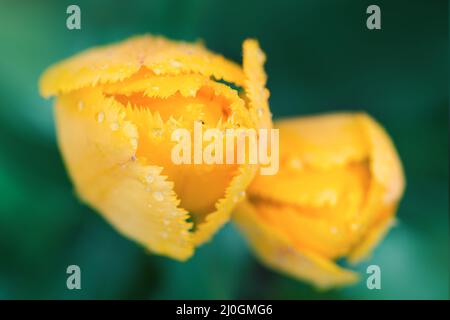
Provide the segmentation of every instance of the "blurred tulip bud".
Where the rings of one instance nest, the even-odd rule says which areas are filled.
[[[240,204],[234,217],[235,221],[248,239],[251,246],[264,263],[275,269],[323,288],[348,284],[357,280],[357,274],[336,264],[336,260],[345,257],[351,262],[356,262],[367,255],[380,240],[393,223],[396,209],[404,189],[404,177],[400,160],[390,138],[380,125],[366,114],[337,113],[333,114],[291,119],[275,122],[274,126],[280,130],[280,172],[273,176],[257,176],[248,189],[248,200]]]

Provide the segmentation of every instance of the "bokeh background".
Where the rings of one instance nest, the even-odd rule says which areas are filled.
[[[0,299],[33,298],[43,299],[126,298],[167,298],[384,299],[448,299],[449,290],[448,147],[448,1],[397,1],[239,0],[207,0],[177,1],[173,0],[111,1],[11,1],[0,0]],[[338,110],[365,110],[381,122],[393,137],[404,164],[408,186],[398,212],[399,223],[376,250],[371,259],[359,265],[363,281],[352,287],[324,292],[269,270],[258,263],[233,225],[229,224],[216,235],[213,241],[200,248],[190,261],[182,263],[146,253],[144,249],[116,233],[102,218],[77,200],[56,145],[51,101],[39,97],[37,83],[40,73],[50,64],[86,48],[124,39],[129,36],[148,32],[186,40],[203,39],[208,47],[236,61],[241,62],[241,42],[247,37],[257,37],[268,56],[267,66],[272,110],[276,118]],[[370,264],[378,264],[382,270],[382,290],[369,291],[365,284],[365,269]],[[66,266],[77,263],[82,269],[82,291],[66,290]],[[380,5],[382,14],[382,31],[369,31],[366,27],[366,7],[371,4]],[[78,4],[81,8],[82,30],[66,30],[66,9],[69,4]]]

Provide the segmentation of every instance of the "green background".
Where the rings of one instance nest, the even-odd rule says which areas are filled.
[[[321,298],[354,299],[429,298],[448,299],[449,284],[448,155],[448,1],[372,1],[264,0],[124,1],[1,1],[0,7],[0,299],[31,298],[277,298],[300,299]],[[216,235],[213,241],[201,247],[192,259],[184,264],[146,253],[143,248],[119,235],[99,215],[77,201],[56,146],[51,101],[39,97],[37,87],[38,76],[48,65],[84,49],[148,32],[161,34],[171,38],[190,40],[203,39],[208,47],[236,61],[241,62],[241,42],[247,37],[257,37],[267,55],[271,108],[276,118],[338,110],[365,110],[381,122],[395,141],[406,171],[407,189],[398,213],[399,223],[375,251],[372,258],[356,267],[362,272],[362,281],[355,286],[324,292],[269,270],[258,263],[233,225],[229,224]],[[382,289],[370,291],[365,286],[365,269],[370,264],[380,265],[382,272]],[[66,290],[66,266],[78,264],[82,271],[82,291]],[[371,31],[366,28],[366,9],[369,4],[379,4],[382,15],[382,30]],[[66,30],[66,7],[74,2],[81,7],[82,30]]]

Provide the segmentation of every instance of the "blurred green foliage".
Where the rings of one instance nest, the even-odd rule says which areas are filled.
[[[366,7],[374,1],[279,0],[275,1],[202,0],[184,1],[167,0],[117,1],[0,1],[0,299],[27,298],[244,298],[331,299],[448,298],[449,283],[448,156],[448,1],[376,1],[382,11],[382,30],[370,31],[365,27]],[[200,248],[190,261],[181,263],[146,253],[141,247],[119,235],[98,215],[78,201],[64,169],[56,144],[52,116],[52,102],[39,97],[37,87],[38,76],[48,65],[88,47],[120,40],[141,33],[162,34],[170,38],[190,40],[203,39],[208,47],[237,61],[241,60],[241,42],[247,37],[257,37],[268,56],[267,66],[272,110],[275,118],[340,110],[365,110],[381,122],[393,137],[404,164],[408,186],[398,213],[399,223],[376,250],[371,259],[356,267],[364,276],[359,284],[345,289],[320,292],[305,284],[272,272],[258,263],[233,225],[229,224],[209,243]],[[364,272],[368,264],[379,264],[382,269],[382,291],[371,291],[366,288]],[[74,2],[82,8],[82,31],[66,30],[66,7]],[[66,290],[66,267],[71,264],[79,264],[82,271],[82,291]]]

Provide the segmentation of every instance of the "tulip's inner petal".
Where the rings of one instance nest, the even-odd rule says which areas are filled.
[[[184,97],[195,97],[199,89],[203,86],[207,85],[208,79],[201,75],[197,74],[190,74],[172,75],[158,76],[146,69],[142,69],[141,71],[130,78],[124,81],[107,84],[103,86],[105,92],[111,94],[129,96],[136,93],[140,93],[144,96],[152,98],[167,98],[178,92]]]
[[[320,288],[326,288],[351,284],[357,281],[357,274],[349,270],[343,269],[331,261],[323,258],[319,255],[308,249],[301,250],[295,246],[293,246],[291,241],[286,237],[286,233],[272,226],[272,221],[262,219],[258,210],[261,208],[256,208],[248,202],[245,201],[239,204],[234,215],[234,220],[247,238],[258,256],[269,266],[275,269],[279,270],[299,279],[310,281]]]
[[[163,167],[163,174],[168,176],[169,180],[173,182],[175,190],[181,201],[181,206],[193,214],[202,216],[214,210],[216,202],[225,195],[225,190],[232,180],[233,176],[237,174],[237,165],[233,164],[214,165],[200,164],[194,164],[193,158],[194,134],[190,135],[191,141],[191,164],[175,164],[172,158],[172,151],[178,142],[171,140],[173,131],[178,128],[191,129],[193,122],[186,126],[178,127],[176,123],[158,121],[159,117],[154,117],[151,112],[141,109],[127,109],[127,118],[137,125],[140,137],[136,154],[145,158],[147,163],[152,164],[157,164]]]
[[[70,175],[74,181],[81,198],[100,212],[123,234],[139,242],[157,253],[167,255],[183,261],[193,254],[193,246],[189,230],[193,225],[186,221],[189,217],[188,213],[179,207],[179,202],[173,190],[173,183],[161,174],[162,167],[148,164],[140,156],[136,156],[139,134],[136,125],[130,122],[123,107],[112,98],[105,98],[99,89],[88,88],[64,95],[58,99],[55,110],[59,143]]]
[[[102,87],[107,97],[113,98],[122,105],[126,113],[126,118],[135,125],[138,131],[138,140],[136,156],[143,159],[149,164],[157,164],[164,168],[162,173],[174,184],[174,190],[181,201],[180,206],[190,212],[196,231],[198,225],[207,224],[199,229],[198,241],[203,242],[213,230],[226,221],[233,205],[233,198],[239,197],[233,190],[238,189],[242,190],[242,180],[248,185],[254,169],[244,169],[245,175],[238,164],[217,164],[195,163],[193,158],[195,141],[194,122],[202,123],[202,133],[209,129],[219,129],[224,133],[226,128],[241,128],[252,127],[253,123],[243,100],[239,96],[237,91],[224,84],[196,75],[163,76],[141,73],[119,84],[109,84]],[[172,133],[178,129],[189,130],[191,151],[189,164],[175,164],[172,158],[172,151],[178,142],[172,140]],[[223,154],[225,156],[225,134],[222,138]],[[210,141],[203,141],[203,151]],[[246,177],[237,178],[242,175]],[[211,214],[210,218],[205,220]]]
[[[212,53],[199,44],[169,41],[161,37],[139,36],[116,44],[90,49],[76,56],[63,61],[51,67],[45,72],[40,81],[41,94],[46,97],[72,91],[84,87],[107,83],[123,81],[137,73],[143,68],[147,68],[157,75],[176,75],[190,73],[200,74],[206,77],[213,77],[218,80],[222,79],[243,87],[245,77],[241,68],[236,64],[217,54]]]
[[[247,187],[251,182],[255,175],[258,167],[255,165],[248,165],[239,166],[239,174],[235,175],[226,190],[225,196],[216,203],[216,210],[205,217],[204,221],[199,225],[195,234],[193,240],[196,245],[199,245],[209,240],[214,233],[224,224],[228,221],[230,212],[234,209],[236,205],[245,199],[246,195],[245,191]]]
[[[114,97],[125,106],[142,107],[150,109],[150,111],[159,113],[165,121],[170,117],[178,120],[182,117],[188,125],[192,126],[194,120],[205,122],[207,127],[214,128],[223,123],[224,127],[252,127],[254,122],[249,115],[243,99],[239,96],[237,91],[228,86],[201,76],[192,74],[173,76],[156,76],[146,73],[139,73],[139,75],[123,82],[105,85],[103,89],[106,95]],[[193,104],[202,104],[204,113],[201,118],[193,119],[188,116],[192,112],[186,108]],[[187,120],[193,120],[189,124]]]
[[[170,118],[178,122],[178,123],[188,125],[189,128],[194,126],[194,121],[201,122],[207,128],[216,128],[219,122],[227,120],[230,112],[229,105],[222,97],[210,97],[207,88],[200,90],[196,97],[186,98],[178,94],[165,98],[151,98],[144,96],[140,93],[136,93],[130,96],[114,95],[115,99],[125,106],[129,106],[133,109],[146,109],[152,113],[157,114],[161,117],[162,121],[167,122]],[[191,117],[191,112],[198,117],[196,118]]]

